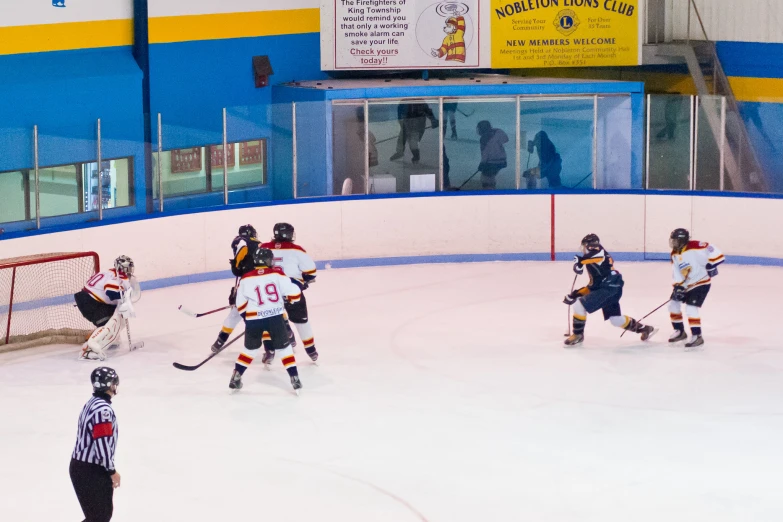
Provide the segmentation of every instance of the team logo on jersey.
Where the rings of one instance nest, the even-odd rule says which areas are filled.
[[[570,35],[576,31],[581,23],[575,11],[566,8],[558,13],[554,22],[553,23],[557,30],[562,34],[566,36]]]
[[[103,421],[109,421],[111,418],[111,412],[107,409],[103,409],[101,412],[101,416]]]

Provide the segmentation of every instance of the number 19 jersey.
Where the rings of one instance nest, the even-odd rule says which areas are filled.
[[[262,319],[284,314],[284,296],[292,303],[298,301],[301,297],[301,290],[286,276],[281,268],[277,267],[270,268],[262,267],[247,273],[241,278],[237,294],[236,303],[238,312],[247,320]]]

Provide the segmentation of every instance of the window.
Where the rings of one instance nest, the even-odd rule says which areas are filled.
[[[29,187],[31,176],[27,170],[0,173],[0,194],[2,194],[2,203],[0,206],[0,223],[5,223],[17,221],[30,220],[31,216],[29,200],[26,196],[29,192]]]
[[[41,218],[98,211],[98,180],[97,161],[39,168],[39,197]],[[0,194],[3,194],[3,205],[0,205],[0,223],[36,219],[35,177],[33,169],[25,170],[0,173]],[[134,200],[132,188],[133,176],[133,165],[132,158],[102,160],[103,209],[107,209],[132,205]]]
[[[223,191],[223,145],[211,145],[209,146],[163,151],[160,158],[164,198],[169,197]],[[227,159],[228,183],[231,190],[266,184],[266,140],[252,140],[243,142],[229,143],[227,147]],[[153,153],[153,169],[155,181],[153,190],[154,196],[158,198],[158,153]]]

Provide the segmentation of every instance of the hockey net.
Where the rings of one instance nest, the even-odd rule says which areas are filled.
[[[73,295],[82,289],[86,281],[99,270],[99,256],[94,252],[75,253],[52,253],[8,259],[0,259],[0,353],[36,346],[61,343],[80,344],[92,333],[94,326],[84,318],[75,306]]]

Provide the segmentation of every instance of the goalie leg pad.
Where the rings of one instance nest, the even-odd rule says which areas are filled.
[[[115,344],[119,344],[119,336],[126,323],[119,313],[115,313],[109,321],[104,326],[97,328],[86,342],[86,349],[95,353],[105,359],[105,350]]]

